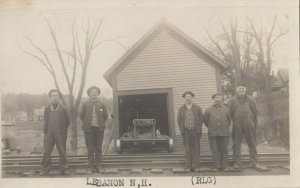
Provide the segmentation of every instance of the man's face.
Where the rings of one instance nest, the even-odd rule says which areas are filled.
[[[59,93],[57,92],[52,92],[50,96],[51,103],[58,103],[60,98],[59,95]]]
[[[99,94],[97,90],[98,89],[91,89],[90,92],[90,97],[93,99],[97,99],[97,98]]]
[[[237,89],[237,94],[240,96],[245,96],[246,94],[246,89],[248,89],[244,86],[238,86]]]
[[[222,104],[223,100],[223,97],[219,95],[218,95],[213,98],[215,99],[213,99],[215,104]]]
[[[186,94],[184,98],[185,98],[186,102],[186,103],[191,104],[193,100],[193,98],[191,94]]]

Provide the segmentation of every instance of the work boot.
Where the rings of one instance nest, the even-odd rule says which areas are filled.
[[[93,173],[93,170],[90,168],[89,167],[86,171],[86,174],[89,175]]]
[[[219,171],[218,168],[211,168],[212,171],[215,172]]]
[[[227,168],[223,168],[224,173],[225,172],[228,172],[230,170]]]
[[[233,168],[236,169],[240,169],[239,165],[238,164],[234,164]]]
[[[49,174],[50,170],[42,170],[40,173],[41,176],[45,176]]]
[[[270,169],[257,163],[252,165],[254,166],[253,167],[257,170],[268,170]]]
[[[64,175],[71,175],[71,172],[67,169],[63,170],[61,170],[61,174]]]
[[[95,173],[99,173],[100,171],[98,166],[94,166],[93,171]]]

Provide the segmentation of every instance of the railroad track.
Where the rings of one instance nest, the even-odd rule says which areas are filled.
[[[152,168],[183,167],[185,163],[185,154],[167,153],[158,153],[152,154],[146,153],[148,154],[107,154],[103,155],[103,168],[113,168],[123,169],[135,168]],[[39,170],[42,158],[41,155],[31,156],[8,156],[2,155],[2,171],[6,172],[11,171],[34,170]],[[260,153],[258,157],[261,164],[268,166],[269,165],[285,165],[289,164],[289,154]],[[72,155],[67,157],[70,168],[76,169],[80,168],[84,169],[86,167],[87,157],[86,155]],[[200,155],[200,166],[210,166],[211,164],[212,156],[208,154],[206,155]],[[52,156],[52,163],[54,167],[58,165],[59,161],[59,156]],[[242,155],[241,159],[244,165],[249,163],[249,155]],[[232,163],[232,154],[229,154],[229,163]]]

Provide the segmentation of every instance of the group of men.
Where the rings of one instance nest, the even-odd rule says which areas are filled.
[[[266,168],[258,163],[256,145],[257,112],[258,113],[255,101],[252,97],[246,94],[247,87],[243,82],[238,82],[236,89],[236,94],[229,102],[228,106],[223,105],[223,96],[219,93],[212,95],[213,103],[203,114],[201,107],[193,102],[193,99],[195,95],[193,92],[189,91],[184,92],[182,96],[186,102],[179,108],[177,118],[178,125],[180,129],[186,153],[186,171],[193,171],[200,168],[200,141],[202,133],[202,124],[204,123],[208,130],[209,143],[211,150],[213,163],[212,168],[213,171],[220,171],[218,170],[228,171],[228,144],[230,133],[230,127],[232,123],[233,158],[233,169],[240,169],[241,159],[241,145],[244,135],[249,148],[250,158],[250,164],[255,168],[261,170]]]
[[[233,158],[234,168],[238,169],[241,162],[241,145],[244,135],[249,148],[251,164],[257,169],[266,168],[258,164],[256,145],[257,110],[255,101],[252,97],[246,94],[246,85],[238,82],[237,86],[236,95],[229,102],[228,107],[224,106],[222,94],[218,93],[212,95],[213,103],[203,114],[201,107],[193,102],[194,93],[190,91],[185,92],[182,96],[186,101],[180,108],[178,112],[177,120],[181,133],[186,153],[186,169],[190,171],[194,171],[199,168],[200,162],[200,141],[202,133],[203,122],[208,129],[209,142],[213,158],[213,164],[212,169],[215,171],[221,170],[228,171],[228,142],[230,134],[230,127],[232,121]],[[53,89],[49,91],[50,103],[45,109],[44,116],[44,131],[45,135],[44,142],[44,153],[42,161],[42,175],[46,175],[49,171],[51,167],[51,154],[55,144],[56,146],[60,160],[60,169],[62,174],[66,175],[70,174],[67,163],[66,152],[67,131],[70,121],[67,109],[61,102],[62,95],[59,90]],[[98,98],[101,92],[98,87],[92,86],[87,91],[89,99],[82,104],[80,115],[81,120],[88,152],[88,161],[87,174],[98,172],[101,167],[102,155],[102,145],[104,134],[105,122],[108,118],[107,108],[102,104]]]
[[[70,123],[70,119],[66,108],[61,102],[62,95],[59,90],[53,89],[49,91],[50,104],[45,108],[44,117],[44,131],[45,135],[44,140],[44,153],[41,166],[42,168],[41,175],[45,175],[49,173],[51,166],[51,154],[55,144],[59,155],[60,162],[59,169],[63,175],[70,175],[68,168],[66,156],[66,152],[67,130]],[[87,91],[88,97],[89,95],[89,100],[85,101],[82,105],[80,113],[80,118],[82,122],[82,130],[83,128],[88,154],[88,163],[87,174],[90,174],[94,172],[98,172],[101,167],[102,155],[102,145],[104,134],[105,122],[108,118],[107,110],[104,104],[102,104],[98,98],[101,92],[98,87],[92,86]]]

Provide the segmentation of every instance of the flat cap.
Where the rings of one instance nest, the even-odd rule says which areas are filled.
[[[237,87],[240,86],[248,87],[247,86],[244,82],[239,81],[241,82],[237,82]]]

